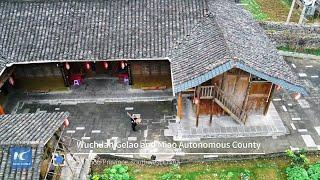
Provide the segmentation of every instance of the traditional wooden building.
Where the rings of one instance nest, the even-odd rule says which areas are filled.
[[[69,114],[68,112],[56,112],[54,113],[37,113],[15,114],[9,114],[0,116],[0,178],[1,180],[16,179],[31,179],[35,180],[56,177],[57,179],[61,178],[57,175],[61,169],[61,167],[57,169],[54,174],[49,167],[52,166],[52,154],[59,151],[64,151],[65,149],[61,148],[60,138],[62,135],[64,127],[64,123]]]
[[[232,0],[168,0],[158,1],[154,0],[82,1],[41,1],[13,2],[8,0],[0,2],[0,13],[1,17],[0,32],[0,58],[1,72],[8,71],[9,67],[14,67],[16,77],[28,77],[23,74],[31,67],[38,70],[32,71],[36,77],[51,74],[63,79],[67,86],[73,83],[70,79],[71,75],[84,73],[91,76],[99,74],[120,76],[128,79],[130,85],[134,86],[136,81],[155,81],[159,76],[172,84],[162,88],[172,88],[173,96],[178,96],[177,115],[181,118],[183,109],[182,104],[183,99],[188,98],[194,102],[197,115],[203,114],[218,115],[230,114],[237,122],[244,123],[250,113],[266,114],[274,89],[281,87],[294,93],[307,95],[307,92],[268,38],[262,28],[255,22],[250,14]]]

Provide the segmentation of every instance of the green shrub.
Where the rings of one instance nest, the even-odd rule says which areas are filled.
[[[310,166],[307,172],[308,172],[310,179],[315,180],[316,180],[320,179],[320,162],[319,162],[315,164]]]
[[[309,180],[308,174],[306,170],[304,168],[296,166],[292,167],[290,167],[286,168],[287,180]]]
[[[162,180],[177,180],[181,179],[182,176],[181,175],[178,171],[180,170],[180,168],[179,164],[175,164],[171,166],[170,172],[168,172],[164,174],[159,178]]]
[[[291,165],[294,166],[302,167],[304,168],[308,166],[309,165],[309,161],[307,157],[306,156],[306,151],[303,149],[302,149],[298,151],[286,150],[286,155],[291,158]]]
[[[253,15],[254,19],[258,20],[259,21],[267,20],[268,18],[267,14],[263,12],[259,4],[254,0],[241,0],[241,3],[246,4],[245,9],[246,9]]]
[[[91,180],[129,180],[134,179],[129,175],[128,171],[128,167],[120,164],[116,165],[113,165],[112,167],[104,169],[103,174],[99,175],[97,174],[93,174],[95,175],[91,176]]]

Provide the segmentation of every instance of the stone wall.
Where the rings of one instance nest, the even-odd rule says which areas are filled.
[[[320,48],[320,25],[306,25],[302,26],[294,23],[284,24],[285,23],[269,22],[260,22],[260,25],[265,29],[267,34],[274,43],[278,46],[286,46],[288,45],[292,47],[307,48]]]

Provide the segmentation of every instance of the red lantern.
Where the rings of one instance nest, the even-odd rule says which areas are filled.
[[[300,93],[295,93],[294,96],[295,101],[296,100],[300,99],[301,95]]]
[[[200,99],[196,98],[194,99],[194,103],[198,105],[199,104],[199,100]]]
[[[70,66],[68,62],[66,62],[65,65],[65,69],[69,70],[70,68]]]
[[[88,70],[90,70],[90,63],[86,62],[85,64],[85,68]]]
[[[64,121],[64,127],[68,127],[69,125],[69,121],[70,120],[66,119]]]
[[[9,84],[13,86],[14,86],[15,83],[13,78],[11,77],[9,77]]]
[[[108,69],[108,63],[106,62],[103,63],[105,69]]]
[[[125,68],[125,64],[123,60],[121,63],[121,68],[124,69]]]

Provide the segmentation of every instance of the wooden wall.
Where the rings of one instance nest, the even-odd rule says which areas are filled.
[[[62,77],[61,71],[60,71],[59,67],[57,67],[56,63],[44,63],[42,64],[32,64],[16,65],[15,68],[15,77],[18,78],[37,77]]]
[[[131,67],[131,71],[132,83],[134,88],[144,88],[148,87],[153,88],[162,87],[167,88],[172,86],[171,77],[170,65],[169,61],[164,60],[160,60],[158,61],[154,60],[152,61],[131,61],[130,63]]]
[[[260,79],[258,80],[248,73],[239,69],[232,69],[202,84],[203,85],[215,85],[224,91],[226,96],[239,107],[246,109],[249,113],[258,114],[263,114],[264,110],[268,106],[268,102],[269,94],[271,93],[272,83],[265,81]],[[210,100],[201,100],[200,105],[200,114],[210,114]],[[219,115],[224,114],[222,109],[216,104],[214,102],[212,109],[214,115]]]
[[[170,75],[170,64],[168,61],[162,60],[164,61],[133,61],[131,62],[132,68],[131,73],[134,75],[140,75],[145,76],[156,75],[154,76],[163,75]]]
[[[273,84],[269,82],[257,81],[253,81],[250,88],[248,96],[248,100],[247,104],[245,108],[250,113],[261,114],[263,113],[268,101],[269,96],[272,85]]]

